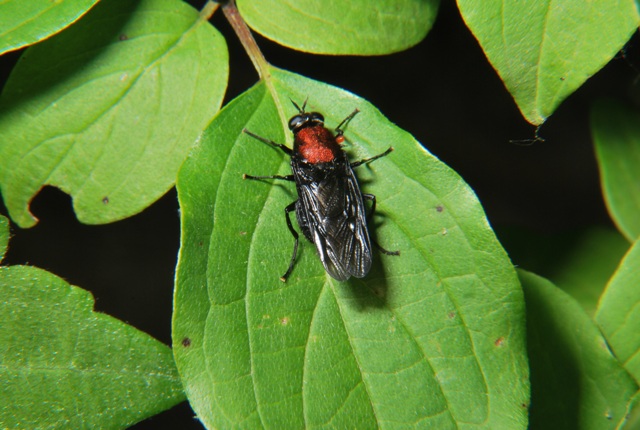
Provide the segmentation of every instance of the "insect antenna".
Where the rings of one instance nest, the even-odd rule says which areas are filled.
[[[290,100],[294,106],[298,109],[299,113],[305,113],[305,110],[308,99],[308,97],[307,97],[304,102],[302,106],[302,108],[300,108],[298,104],[290,98]]]

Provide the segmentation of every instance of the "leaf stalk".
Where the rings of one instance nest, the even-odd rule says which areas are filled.
[[[248,55],[259,75],[261,79],[268,80],[269,74],[269,65],[259,48],[251,32],[238,10],[234,0],[228,0],[222,7],[222,11],[235,32]]]

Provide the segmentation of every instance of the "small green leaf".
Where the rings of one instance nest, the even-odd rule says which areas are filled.
[[[138,213],[166,192],[174,183],[178,169],[192,145],[221,104],[227,78],[227,53],[224,38],[200,16],[196,10],[178,0],[107,0],[100,3],[68,30],[27,50],[14,70],[0,98],[0,185],[5,203],[13,220],[22,227],[33,226],[36,221],[27,209],[30,201],[43,185],[57,186],[71,195],[78,220],[90,224],[112,222]]]
[[[6,0],[0,3],[0,54],[27,46],[42,40],[63,29],[71,24],[90,9],[98,0],[67,0],[63,1],[41,0]]]
[[[478,40],[487,57],[500,76],[525,118],[532,124],[542,124],[556,109],[560,103],[611,60],[637,29],[639,20],[638,13],[634,0],[623,0],[588,2],[568,0],[514,1],[492,1],[458,0],[458,6],[467,25]]]
[[[347,5],[342,1],[331,0],[318,2],[314,0],[237,0],[238,8],[249,26],[264,36],[286,46],[303,51],[321,54],[344,55],[382,55],[404,50],[419,43],[426,35],[435,20],[440,0],[377,0],[373,3],[369,0],[351,0]]]
[[[262,82],[229,104],[214,120],[181,170],[177,184],[182,216],[182,241],[178,267],[173,327],[174,353],[191,403],[201,420],[211,428],[247,427],[296,428],[304,427],[359,428],[418,426],[435,428],[472,427],[517,429],[527,427],[528,369],[525,355],[523,297],[512,265],[497,241],[473,192],[455,173],[422,148],[409,134],[393,125],[366,101],[340,89],[272,68],[269,83],[276,91],[276,101]],[[279,280],[289,262],[294,242],[284,220],[284,207],[296,199],[294,185],[287,182],[242,180],[242,173],[261,175],[290,173],[289,160],[282,152],[242,133],[242,128],[291,146],[291,133],[285,131],[288,118],[297,112],[288,98],[301,102],[308,96],[308,109],[323,113],[328,127],[334,127],[357,107],[361,112],[348,124],[346,149],[353,160],[379,154],[393,144],[395,151],[388,156],[356,170],[365,192],[376,193],[379,213],[371,224],[380,245],[401,252],[401,256],[387,256],[375,251],[374,267],[366,278],[339,283],[326,275],[312,244],[301,238],[299,258],[286,285]]]
[[[527,311],[527,341],[531,371],[531,396],[530,429],[567,429],[571,428],[590,429],[615,429],[624,423],[633,403],[632,399],[638,388],[634,381],[607,349],[606,343],[595,324],[572,298],[545,279],[521,270],[519,274],[524,289]]]
[[[634,242],[640,235],[640,167],[640,113],[618,102],[610,101],[601,101],[595,105],[592,111],[591,124],[602,183],[604,196],[611,216],[619,229],[630,242]]]
[[[165,410],[184,400],[181,383],[169,348],[147,335],[111,317],[93,311],[93,299],[89,292],[69,285],[61,279],[43,270],[25,266],[0,267],[0,395],[0,428],[122,428]]]
[[[610,278],[617,268],[621,259],[629,249],[629,244],[622,235],[613,228],[595,226],[568,233],[543,234],[514,229],[497,232],[501,242],[516,266],[536,273],[548,279],[573,297],[590,316],[594,315],[598,301]]]
[[[640,314],[638,310],[640,306],[640,275],[640,241],[637,241],[627,254],[609,283],[601,299],[596,315],[596,320],[614,353],[636,380],[640,382]]]

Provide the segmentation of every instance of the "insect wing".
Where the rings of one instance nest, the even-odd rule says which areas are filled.
[[[362,196],[356,179],[351,167],[347,164],[344,170],[339,170],[328,175],[321,181],[298,185],[298,201],[297,211],[302,211],[297,220],[303,219],[306,226],[305,235],[315,244],[325,269],[336,280],[343,281],[352,276],[360,278],[367,274],[371,266],[371,248]]]

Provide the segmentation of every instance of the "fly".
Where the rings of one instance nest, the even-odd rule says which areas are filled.
[[[317,112],[305,112],[306,100],[301,109],[293,100],[292,102],[299,112],[289,120],[288,126],[294,136],[294,149],[255,134],[244,128],[243,132],[260,141],[280,149],[290,156],[292,175],[255,176],[244,174],[244,179],[279,179],[295,182],[298,199],[284,208],[287,225],[295,240],[294,249],[288,269],[280,279],[285,283],[293,269],[298,251],[299,235],[292,225],[289,214],[295,210],[298,224],[305,237],[315,245],[321,261],[327,273],[338,281],[344,281],[353,276],[359,278],[366,276],[372,265],[371,241],[366,219],[374,214],[377,200],[374,195],[361,192],[353,168],[368,163],[385,156],[393,151],[393,146],[373,157],[351,163],[340,144],[344,141],[344,128],[360,110],[356,109],[340,123],[333,133],[325,127],[323,115]],[[371,200],[372,206],[369,215],[365,212],[364,200]],[[383,253],[390,255],[399,255],[399,251],[388,251],[378,246]]]

